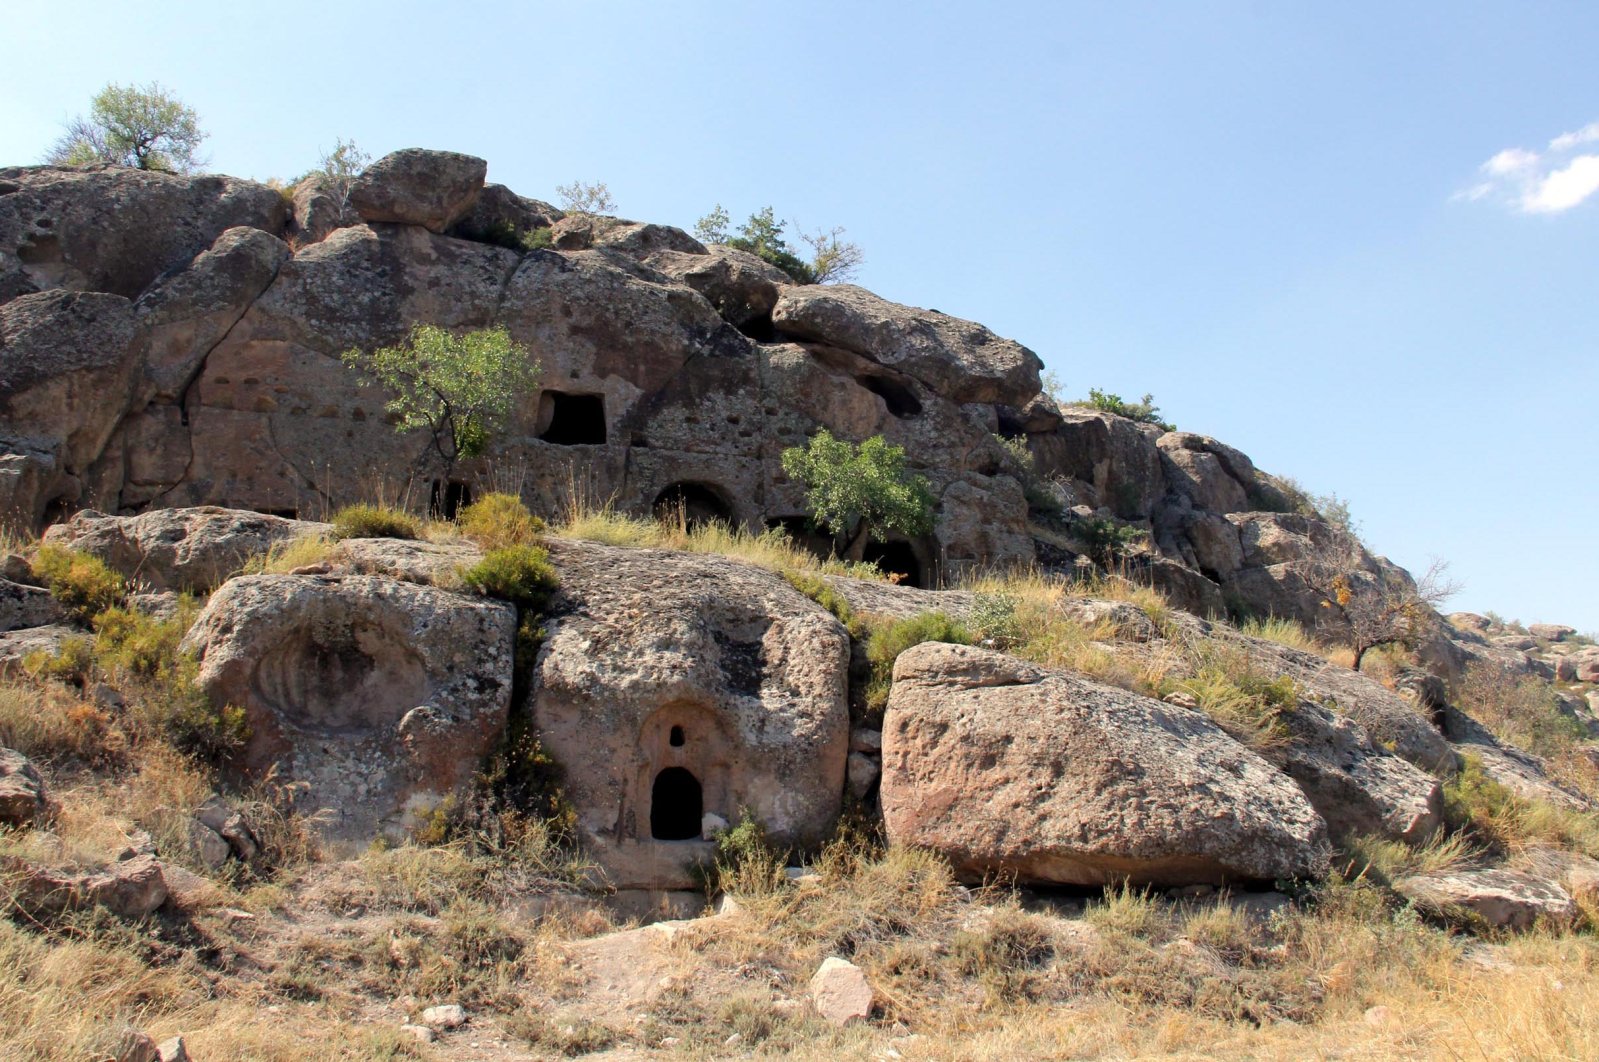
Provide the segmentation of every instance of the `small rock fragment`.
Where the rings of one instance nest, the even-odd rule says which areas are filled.
[[[863,972],[847,960],[835,956],[825,959],[808,983],[812,1002],[819,1015],[832,1024],[841,1026],[865,1019],[870,1016],[874,993]]]
[[[463,1008],[455,1003],[426,1008],[421,1015],[421,1020],[424,1025],[435,1030],[453,1030],[466,1023],[467,1015]]]

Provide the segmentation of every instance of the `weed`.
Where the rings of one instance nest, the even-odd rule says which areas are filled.
[[[974,639],[966,627],[943,612],[924,612],[913,616],[891,621],[873,629],[867,639],[866,652],[871,668],[866,697],[868,711],[879,715],[886,705],[891,686],[894,662],[902,652],[920,643],[931,641],[970,645]]]
[[[486,495],[462,509],[457,518],[457,526],[462,534],[487,550],[496,550],[511,546],[535,544],[546,530],[545,522],[531,513],[520,497],[509,493],[494,492]]]
[[[54,597],[79,621],[88,622],[101,612],[121,601],[127,592],[127,581],[96,556],[59,546],[47,544],[40,547],[31,560],[32,573],[47,586]]]
[[[364,538],[392,538],[406,540],[414,540],[423,537],[423,524],[418,518],[401,510],[385,506],[362,503],[346,506],[335,512],[332,518],[335,539]]]
[[[516,545],[490,550],[478,563],[459,572],[464,584],[480,594],[511,602],[526,611],[535,613],[543,610],[558,585],[558,578],[549,561],[548,550],[532,545]]]

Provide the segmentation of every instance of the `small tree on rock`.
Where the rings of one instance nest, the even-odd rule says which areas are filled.
[[[557,185],[556,191],[562,209],[567,212],[590,216],[613,213],[618,207],[605,182],[587,182],[575,180],[567,185]]]
[[[80,116],[69,122],[65,133],[45,156],[47,164],[79,166],[103,163],[124,165],[146,170],[183,173],[191,172],[201,163],[196,152],[207,136],[199,127],[197,113],[167,92],[161,85],[153,82],[144,86],[109,84],[93,98],[88,116]]]
[[[816,523],[845,538],[845,559],[859,562],[874,531],[893,531],[908,535],[920,535],[931,529],[933,499],[925,477],[907,472],[904,448],[888,444],[879,434],[858,445],[837,439],[823,428],[805,446],[789,448],[781,455],[784,472],[806,486],[806,501]]]
[[[501,430],[515,408],[518,398],[537,387],[541,370],[526,349],[514,342],[503,326],[457,334],[436,326],[420,325],[413,328],[405,344],[368,351],[353,348],[342,355],[343,361],[396,394],[384,407],[397,418],[397,431],[427,429],[448,475],[458,460],[482,455],[493,435]]]
[[[1304,582],[1320,599],[1320,605],[1343,619],[1354,655],[1353,668],[1358,671],[1368,650],[1386,645],[1415,646],[1431,625],[1436,607],[1459,592],[1460,584],[1448,577],[1446,563],[1435,560],[1420,579],[1413,581],[1399,572],[1372,573],[1362,563],[1364,552],[1355,536],[1336,531],[1293,565]]]

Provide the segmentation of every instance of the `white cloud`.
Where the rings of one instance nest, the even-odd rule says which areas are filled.
[[[1544,154],[1521,147],[1510,147],[1498,152],[1480,166],[1480,180],[1456,193],[1452,198],[1457,201],[1493,200],[1522,213],[1555,214],[1574,208],[1599,192],[1599,154],[1575,154],[1575,148],[1599,142],[1599,121],[1552,138]]]
[[[1557,213],[1576,206],[1599,190],[1599,155],[1583,155],[1575,158],[1566,166],[1545,176],[1521,198],[1521,210],[1532,213]]]

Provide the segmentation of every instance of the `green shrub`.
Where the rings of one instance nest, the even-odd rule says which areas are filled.
[[[461,576],[465,585],[482,595],[508,601],[529,612],[542,611],[558,584],[558,578],[549,561],[549,554],[544,548],[531,545],[520,545],[491,550],[476,564],[462,571]]]
[[[161,619],[124,607],[110,607],[95,618],[94,656],[99,668],[108,673],[124,672],[143,677],[156,676],[173,667],[179,658],[178,646],[192,622],[197,607],[192,599],[185,598],[174,615]]]
[[[488,494],[463,509],[457,517],[457,525],[461,533],[486,549],[499,549],[509,546],[536,543],[546,530],[546,523],[530,511],[518,496],[510,493],[497,492]]]
[[[119,602],[127,592],[127,581],[96,556],[56,545],[43,545],[34,555],[30,565],[34,576],[42,580],[56,599],[78,620],[88,622],[101,612]]]
[[[1048,481],[1038,473],[1035,456],[1029,448],[1025,437],[1011,437],[995,434],[994,438],[1005,451],[1015,469],[1030,511],[1047,516],[1058,516],[1062,510],[1061,501]]]
[[[1112,519],[1093,517],[1074,519],[1069,528],[1082,545],[1085,551],[1096,563],[1109,568],[1131,555],[1135,547],[1146,537],[1147,532],[1134,525],[1124,524]]]
[[[983,591],[975,594],[973,606],[966,623],[974,635],[983,642],[991,642],[994,648],[1006,651],[1013,648],[1025,641],[1025,633],[1018,615],[1018,601],[1014,595],[1002,592]]]
[[[333,515],[334,537],[340,540],[354,538],[387,538],[414,540],[422,536],[423,529],[421,521],[410,514],[398,509],[385,506],[364,503],[346,506]]]
[[[1152,394],[1145,394],[1139,402],[1128,402],[1118,395],[1090,388],[1089,400],[1073,404],[1091,408],[1141,422],[1156,425],[1167,431],[1175,431],[1175,425],[1160,418],[1160,411],[1154,403]]]
[[[878,716],[886,704],[891,687],[894,662],[901,653],[915,645],[930,641],[969,645],[974,641],[971,633],[964,625],[942,612],[922,613],[885,624],[873,630],[867,639],[867,655],[871,669],[866,698],[868,711]]]
[[[787,854],[773,844],[764,826],[745,809],[741,808],[735,825],[717,835],[715,841],[714,873],[707,883],[708,891],[722,891],[744,896],[769,895],[783,883]]]
[[[854,614],[845,597],[821,574],[790,570],[783,571],[784,577],[794,588],[831,613],[843,624],[853,639],[861,639],[867,637],[868,629],[864,621]]]

